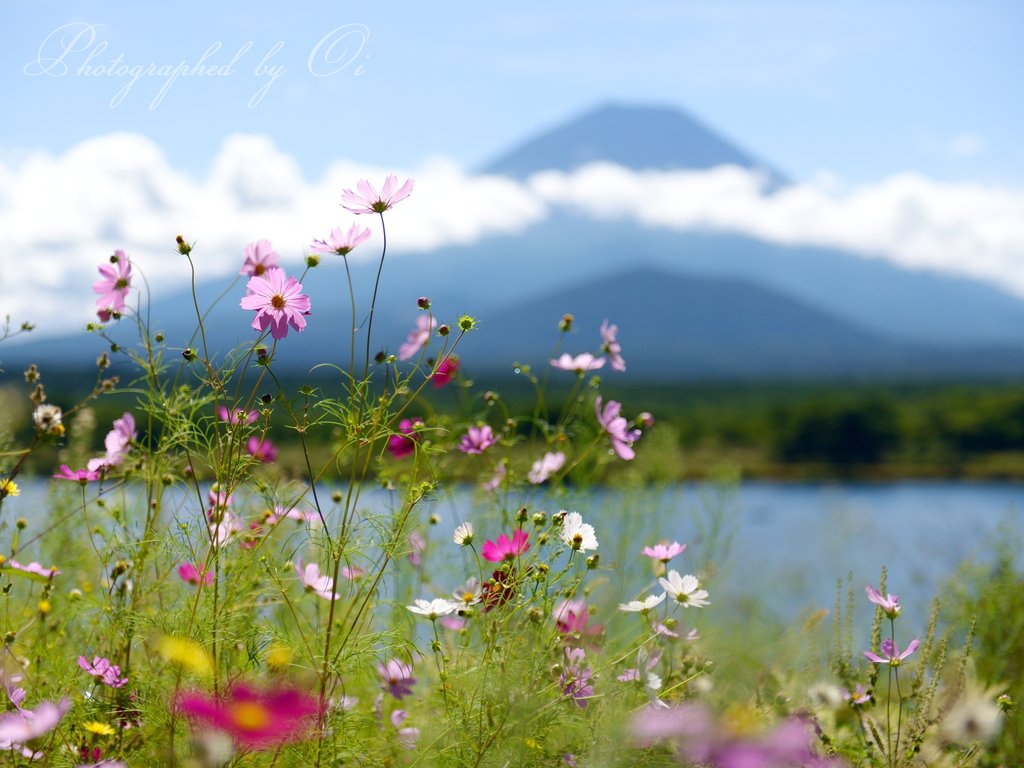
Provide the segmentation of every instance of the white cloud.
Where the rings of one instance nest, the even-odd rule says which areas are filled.
[[[287,263],[299,265],[309,242],[357,219],[339,207],[340,191],[364,177],[378,183],[393,169],[374,168],[343,160],[332,164],[317,181],[305,180],[294,159],[280,152],[266,136],[229,136],[205,179],[197,179],[172,168],[156,144],[135,134],[110,134],[83,142],[59,157],[41,151],[0,162],[0,314],[11,314],[14,321],[33,320],[46,332],[78,328],[93,317],[95,268],[116,248],[125,248],[157,292],[185,286],[189,271],[175,250],[174,237],[180,233],[197,244],[194,256],[202,277],[236,273],[245,243],[268,237]],[[1024,191],[975,185],[940,183],[915,174],[899,174],[874,184],[849,189],[827,174],[814,184],[795,185],[768,193],[756,173],[729,166],[702,172],[636,172],[600,163],[570,173],[544,172],[523,183],[502,178],[472,176],[442,158],[398,175],[416,177],[416,191],[388,217],[389,249],[409,253],[451,244],[470,244],[490,234],[519,232],[563,205],[596,217],[632,219],[657,228],[729,230],[780,243],[838,247],[920,269],[935,269],[992,281],[1024,295]],[[373,258],[379,251],[379,221],[365,216],[359,220],[375,230],[375,239],[354,252],[353,258]]]

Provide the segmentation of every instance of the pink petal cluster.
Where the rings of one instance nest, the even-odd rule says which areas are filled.
[[[87,462],[87,469],[91,471],[106,471],[123,462],[132,442],[136,439],[137,435],[135,420],[131,413],[127,412],[120,418],[113,421],[112,428],[105,438],[105,456],[91,459]]]
[[[114,665],[106,658],[96,656],[90,664],[86,656],[79,656],[78,661],[79,667],[95,678],[99,682],[112,688],[120,688],[127,684],[129,679],[120,677],[121,671],[119,665]]]
[[[642,554],[653,559],[666,563],[675,556],[680,554],[685,550],[687,545],[675,541],[670,544],[660,543],[656,545],[646,547],[642,550]]]
[[[481,454],[497,442],[492,429],[488,424],[481,426],[472,426],[468,428],[467,434],[462,437],[458,448],[465,453],[470,454]]]
[[[261,276],[269,270],[278,267],[279,254],[274,250],[269,239],[262,239],[246,245],[244,249],[244,262],[239,272],[240,275]]]
[[[262,439],[253,434],[248,440],[246,446],[246,450],[255,460],[265,463],[271,463],[276,459],[278,452],[277,447],[267,438]]]
[[[864,652],[865,657],[874,663],[883,664],[888,664],[892,666],[898,666],[918,648],[920,641],[916,638],[909,643],[905,650],[901,652],[898,647],[892,639],[886,638],[881,643],[881,656],[869,651]]]
[[[449,384],[451,380],[455,377],[460,367],[460,359],[456,356],[450,355],[441,362],[431,377],[431,383],[434,388],[442,388]]]
[[[99,479],[99,471],[95,469],[87,469],[72,470],[67,464],[61,464],[59,472],[54,474],[52,478],[78,482],[83,485]]]
[[[529,550],[528,533],[520,529],[515,530],[511,539],[504,533],[499,536],[496,541],[486,540],[482,548],[481,553],[483,558],[491,562],[498,562],[514,559]]]
[[[565,455],[561,452],[546,452],[543,457],[534,463],[527,475],[529,482],[533,484],[539,484],[545,482],[553,474],[561,469],[565,463]]]
[[[588,353],[583,353],[574,357],[568,353],[563,353],[559,358],[550,360],[550,364],[557,369],[574,372],[581,375],[588,371],[602,368],[606,362],[605,358],[601,357],[596,357],[592,354]]]
[[[552,614],[555,621],[557,630],[564,635],[598,635],[602,633],[604,628],[599,624],[589,625],[590,614],[586,602],[582,600],[564,600],[557,605]]]
[[[395,699],[399,700],[412,693],[411,686],[417,682],[417,678],[413,676],[413,666],[398,659],[392,659],[385,663],[378,665],[378,671],[384,687]]]
[[[890,594],[883,594],[872,586],[868,585],[866,588],[866,592],[870,601],[879,606],[889,619],[895,619],[898,615],[901,609],[898,596]]]
[[[418,417],[411,419],[402,419],[399,424],[399,434],[394,434],[390,436],[386,447],[389,453],[396,459],[404,458],[414,452],[418,438],[416,434],[417,426],[422,425],[423,421]]]
[[[334,582],[329,576],[321,575],[318,565],[310,563],[304,566],[301,561],[296,561],[295,568],[305,589],[314,593],[325,599],[332,600],[337,600],[338,596],[334,589]]]
[[[360,229],[359,225],[353,224],[346,234],[341,228],[333,228],[327,240],[314,239],[310,247],[312,252],[322,254],[336,254],[345,256],[372,236],[371,230],[367,228]]]
[[[401,187],[396,189],[398,182],[397,175],[391,174],[386,177],[384,184],[380,193],[365,179],[357,181],[357,187],[358,193],[348,189],[342,191],[342,206],[351,212],[358,214],[379,214],[388,210],[411,194],[414,184],[414,179],[408,179]]]
[[[220,420],[228,422],[232,426],[243,424],[252,424],[260,417],[257,411],[248,411],[242,408],[237,408],[230,410],[225,406],[222,405],[217,407],[217,415]]]
[[[260,692],[239,683],[219,701],[199,692],[186,693],[178,697],[177,708],[186,715],[230,735],[239,747],[249,750],[264,750],[303,739],[316,722],[319,708],[316,698],[308,693],[294,689],[284,688]]]
[[[240,300],[241,309],[257,311],[251,326],[262,333],[269,328],[272,336],[275,340],[283,339],[287,334],[289,325],[297,332],[301,332],[306,326],[305,316],[310,314],[311,304],[309,297],[301,292],[303,286],[293,277],[286,277],[284,271],[278,268],[271,268],[263,275],[251,277],[247,285],[248,294]]]
[[[44,735],[56,727],[70,708],[72,703],[70,699],[64,698],[57,703],[43,701],[33,710],[22,709],[0,716],[0,749],[11,749],[13,745],[20,745]]]
[[[408,360],[415,356],[428,342],[432,331],[437,325],[436,319],[429,315],[421,314],[416,318],[416,327],[410,331],[405,342],[399,348],[398,359],[403,361]]]
[[[61,573],[61,571],[54,566],[47,568],[42,566],[39,562],[33,561],[25,566],[13,558],[6,561],[6,566],[24,573],[43,577],[48,579]]]
[[[592,670],[584,665],[586,653],[582,648],[565,648],[566,661],[559,678],[559,685],[564,695],[570,698],[581,708],[586,708],[593,693],[593,686],[591,682]]]
[[[201,572],[192,562],[186,562],[178,565],[177,572],[180,578],[184,581],[198,586],[201,582],[208,586],[212,585],[214,579],[214,575],[212,571]]]
[[[620,415],[621,404],[611,399],[602,408],[602,399],[599,395],[595,401],[595,408],[598,422],[606,434],[610,437],[613,450],[622,460],[631,460],[636,456],[632,446],[633,442],[640,438],[641,432],[637,429],[629,429],[627,420]]]
[[[112,257],[110,263],[99,265],[98,270],[103,278],[93,284],[92,289],[100,296],[96,301],[98,318],[103,322],[108,322],[114,313],[120,313],[124,311],[126,297],[130,291],[132,271],[130,260],[122,249],[117,249]]]
[[[609,324],[606,318],[600,328],[600,332],[603,342],[602,349],[608,356],[612,369],[621,372],[625,372],[626,368],[625,362],[621,354],[621,346],[617,340],[618,326],[613,324]]]

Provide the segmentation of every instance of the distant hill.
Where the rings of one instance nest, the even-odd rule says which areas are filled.
[[[771,186],[785,182],[783,175],[731,143],[687,113],[677,108],[610,104],[596,109],[524,142],[485,167],[482,172],[523,179],[538,171],[551,170],[571,171],[594,161],[610,162],[635,170],[704,170],[723,165],[733,165],[763,171]]]

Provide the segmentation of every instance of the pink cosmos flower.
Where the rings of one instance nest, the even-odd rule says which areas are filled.
[[[20,745],[44,735],[54,729],[72,705],[71,699],[63,698],[58,703],[42,702],[33,710],[24,709],[0,716],[0,742],[6,750],[15,744]]]
[[[581,648],[565,648],[566,662],[560,675],[559,684],[563,694],[572,699],[580,708],[586,708],[593,693],[593,686],[591,682],[592,670],[588,667],[583,666],[585,659],[585,651]]]
[[[103,322],[108,322],[113,313],[122,313],[125,306],[125,300],[131,288],[131,263],[124,251],[118,248],[114,254],[112,263],[101,264],[98,269],[103,278],[93,284],[92,289],[100,296],[96,301],[98,318]]]
[[[220,420],[228,422],[232,426],[243,424],[253,424],[259,417],[259,413],[255,411],[248,411],[242,408],[237,408],[229,411],[226,406],[221,405],[217,407],[217,415]]]
[[[685,550],[687,545],[678,543],[674,541],[670,544],[660,543],[652,547],[648,546],[642,550],[642,554],[653,559],[666,563],[675,556],[680,554]]]
[[[412,693],[411,686],[417,683],[417,678],[413,676],[413,666],[397,659],[391,659],[385,664],[378,665],[378,671],[384,687],[395,699],[399,700]]]
[[[66,464],[60,465],[60,472],[54,474],[52,477],[56,479],[60,479],[78,482],[83,486],[92,481],[99,480],[99,471],[87,469],[73,470]]]
[[[494,492],[501,486],[505,479],[507,474],[507,469],[504,459],[495,466],[494,473],[490,479],[483,484],[484,489],[490,492]]]
[[[264,750],[303,739],[309,730],[315,725],[319,708],[316,698],[308,693],[288,688],[259,692],[239,683],[219,701],[198,692],[186,693],[178,697],[177,708],[192,719],[198,720],[230,735],[239,747],[249,750]]]
[[[258,436],[254,435],[247,440],[246,449],[249,454],[258,461],[265,463],[271,463],[276,459],[278,452],[277,447],[267,437],[261,440]]]
[[[87,464],[87,469],[91,471],[106,471],[119,464],[123,461],[131,444],[137,437],[135,420],[131,413],[127,412],[119,419],[115,419],[112,425],[113,429],[106,435],[105,444],[106,453],[104,457],[90,459]]]
[[[261,276],[269,270],[278,267],[279,254],[273,250],[271,243],[268,239],[262,239],[245,245],[244,252],[245,259],[239,275]]]
[[[79,656],[78,661],[79,667],[103,684],[113,688],[120,688],[127,684],[128,679],[119,677],[121,672],[118,665],[113,665],[107,658],[95,656],[91,663],[83,656]]]
[[[371,184],[365,179],[357,182],[358,194],[348,189],[342,191],[342,206],[351,212],[358,214],[381,214],[409,196],[413,190],[414,180],[409,178],[401,187],[396,190],[398,179],[396,175],[392,174],[386,177],[382,190],[379,194]]]
[[[304,566],[301,561],[296,561],[295,568],[305,589],[314,593],[325,599],[332,600],[337,600],[338,596],[334,589],[333,579],[325,575],[321,575],[318,565],[312,563]]]
[[[422,563],[422,555],[426,546],[426,542],[422,534],[416,531],[409,534],[408,540],[410,548],[408,555],[408,559],[411,565],[416,568],[420,567]]]
[[[305,315],[310,314],[311,304],[309,297],[301,293],[302,285],[293,277],[286,277],[284,271],[278,268],[271,268],[264,275],[251,277],[247,285],[248,295],[240,300],[241,309],[253,310],[257,313],[251,325],[256,330],[263,332],[270,328],[271,336],[277,341],[287,336],[289,324],[296,332],[301,332],[306,326]]]
[[[498,562],[514,559],[529,550],[528,533],[520,529],[514,531],[511,541],[506,534],[501,534],[495,543],[489,540],[485,541],[481,551],[482,557],[491,562]]]
[[[399,434],[390,435],[386,448],[394,458],[401,459],[413,453],[418,439],[416,432],[417,426],[423,424],[422,418],[416,417],[412,419],[402,419],[399,424]]]
[[[416,318],[416,327],[408,335],[406,340],[399,348],[398,359],[403,361],[408,360],[415,356],[428,342],[432,331],[437,325],[436,319],[429,315],[421,314]]]
[[[213,521],[228,511],[233,502],[233,495],[218,489],[211,488],[208,492],[208,504],[207,515],[209,520]]]
[[[608,356],[612,369],[621,372],[626,372],[625,362],[621,354],[621,346],[617,341],[618,326],[609,324],[606,318],[600,328],[600,332],[603,342],[602,349]]]
[[[61,571],[54,566],[48,567],[43,567],[39,562],[33,561],[25,565],[12,558],[6,562],[6,566],[24,573],[49,579],[61,573]]]
[[[565,455],[561,452],[548,452],[539,460],[533,464],[527,476],[530,483],[535,484],[539,484],[545,482],[554,473],[558,471],[564,466],[565,460]]]
[[[360,229],[359,225],[353,224],[346,234],[341,228],[333,228],[327,240],[314,239],[310,247],[312,252],[322,254],[336,254],[345,256],[372,236],[371,230],[367,228]]]
[[[574,357],[568,353],[564,353],[557,359],[551,359],[550,364],[554,367],[562,370],[571,371],[581,375],[587,371],[601,369],[605,364],[606,360],[602,357],[597,358],[593,355],[589,353],[584,353]]]
[[[439,364],[437,370],[431,375],[431,380],[433,388],[442,388],[451,382],[457,373],[460,367],[460,361],[457,356],[451,355],[444,360]]]
[[[889,619],[895,619],[898,615],[901,609],[898,596],[889,594],[883,595],[872,586],[866,586],[866,592],[870,601],[880,607]]]
[[[618,456],[624,460],[631,460],[636,456],[632,446],[633,442],[640,438],[641,432],[637,429],[629,430],[627,420],[620,415],[621,404],[611,399],[602,409],[602,399],[599,395],[595,401],[595,408],[598,421],[604,431],[609,435],[613,449]]]
[[[886,638],[881,643],[882,657],[870,651],[865,651],[864,654],[871,662],[879,664],[888,664],[892,666],[898,666],[917,649],[920,641],[916,638],[912,640],[904,651],[900,652],[898,647],[892,639]]]
[[[284,519],[292,519],[299,523],[303,523],[316,524],[320,522],[320,518],[317,512],[309,510],[304,511],[293,507],[288,509],[282,505],[275,505],[273,509],[267,514],[266,523],[270,526],[274,526]]]
[[[486,450],[497,442],[492,429],[488,424],[481,426],[472,426],[468,428],[467,434],[462,437],[458,448],[465,453],[470,454],[481,454]]]
[[[213,571],[201,572],[192,562],[186,562],[179,565],[177,569],[177,573],[182,580],[190,584],[199,585],[201,581],[208,586],[213,584],[214,576]]]
[[[564,600],[555,607],[552,615],[555,621],[557,630],[564,635],[571,635],[580,640],[584,636],[600,635],[604,630],[601,624],[589,624],[589,610],[585,601],[581,600]]]
[[[850,703],[851,706],[856,705],[860,705],[868,703],[871,699],[871,695],[864,685],[858,683],[852,693],[844,689],[842,693],[843,698]]]
[[[340,572],[343,578],[352,581],[357,580],[365,574],[365,569],[359,566],[349,566],[342,566]]]

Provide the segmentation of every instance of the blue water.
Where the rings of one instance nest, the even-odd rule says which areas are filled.
[[[638,554],[643,545],[675,540],[688,543],[688,550],[669,567],[706,576],[713,601],[726,605],[744,596],[756,595],[783,616],[833,606],[837,578],[845,579],[851,571],[858,599],[867,583],[877,584],[881,566],[889,568],[888,589],[902,597],[905,615],[923,625],[931,602],[964,561],[991,562],[996,541],[1024,530],[1024,484],[950,482],[944,481],[876,484],[807,484],[747,482],[731,487],[696,483],[666,489],[595,492],[553,500],[540,497],[513,500],[512,509],[524,503],[534,510],[576,509],[596,528],[606,583],[623,599],[636,593],[650,577],[649,561]],[[477,524],[478,538],[493,538],[502,531],[494,498],[466,491],[440,496],[424,508],[423,517],[432,512],[442,517],[438,526],[424,526],[433,553],[461,571],[449,538],[455,525],[468,518]],[[22,496],[4,500],[3,517],[7,523],[17,516],[33,518],[48,496],[44,482],[22,482]],[[389,503],[388,495],[374,488],[364,498],[373,507]]]

